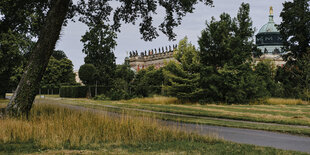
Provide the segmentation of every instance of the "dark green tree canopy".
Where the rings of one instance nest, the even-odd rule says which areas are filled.
[[[199,2],[203,2],[207,5],[212,5],[213,1],[211,0],[149,0],[145,1],[137,0],[130,1],[126,0],[118,0],[120,5],[114,9],[109,5],[109,0],[88,0],[88,3],[84,0],[80,0],[77,4],[78,13],[83,16],[79,20],[87,24],[92,23],[98,23],[99,21],[103,21],[108,22],[113,20],[112,26],[115,31],[119,31],[121,26],[121,22],[136,24],[136,21],[141,20],[139,24],[140,33],[142,34],[142,39],[149,41],[157,37],[158,35],[157,28],[152,24],[153,20],[152,16],[156,14],[158,7],[162,7],[166,10],[166,15],[163,22],[159,25],[159,30],[163,32],[171,41],[177,35],[173,32],[173,28],[181,24],[182,18],[188,13],[192,13],[194,9],[194,5]],[[110,14],[113,19],[109,19]]]
[[[293,2],[287,2],[283,3],[283,7],[284,7],[280,15],[282,17],[282,21],[280,25],[279,24],[279,29],[284,41],[285,49],[288,53],[284,58],[287,60],[293,61],[297,59],[300,59],[306,55],[307,55],[307,51],[309,51],[310,45],[310,1],[308,0],[293,0]]]
[[[92,64],[97,68],[98,73],[99,77],[97,80],[99,80],[100,85],[104,85],[106,86],[111,85],[114,78],[114,74],[116,66],[115,60],[115,56],[113,52],[113,48],[114,49],[116,45],[115,38],[116,40],[116,35],[111,29],[111,27],[102,23],[97,23],[97,25],[92,24],[88,24],[90,30],[85,33],[81,40],[83,42],[84,46],[83,51],[86,55],[85,60],[84,58],[85,63]]]
[[[59,87],[63,84],[75,84],[75,75],[73,71],[73,65],[71,61],[65,57],[60,59],[57,59],[52,56],[49,62],[43,77],[41,83],[41,87],[52,88],[61,88]],[[64,56],[66,55],[61,55]]]
[[[309,99],[309,95],[310,85],[309,87],[310,79],[310,68],[309,64],[310,60],[310,0],[294,0],[283,3],[283,9],[280,15],[282,17],[282,21],[279,26],[280,32],[283,38],[284,42],[285,49],[288,53],[283,57],[287,62],[283,68],[279,68],[277,74],[276,79],[283,84],[284,88],[284,93],[286,96],[303,98],[305,99]]]
[[[78,72],[79,73],[79,77],[85,85],[90,85],[95,83],[95,76],[96,78],[97,71],[94,65],[92,64],[85,64],[81,66]]]
[[[201,53],[200,54],[202,64],[209,66],[218,67],[222,67],[226,64],[231,65],[238,65],[242,64],[247,61],[250,61],[253,53],[259,53],[259,52],[253,40],[254,29],[252,27],[252,22],[249,16],[250,7],[249,4],[242,3],[236,18],[231,18],[230,15],[225,13],[221,14],[219,21],[216,21],[214,17],[209,24],[207,21],[207,29],[203,30],[198,42],[200,47]]]
[[[65,59],[67,59],[67,57],[64,51],[60,50],[55,50],[52,55],[52,57],[58,60]]]

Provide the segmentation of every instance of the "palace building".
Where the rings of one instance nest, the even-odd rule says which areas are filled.
[[[275,65],[281,66],[286,63],[282,60],[282,56],[285,52],[283,50],[283,41],[274,21],[273,14],[273,9],[274,8],[270,7],[269,16],[269,22],[263,25],[260,29],[256,36],[256,43],[258,47],[262,51],[263,55],[259,58],[254,58],[254,62],[258,63],[259,62],[267,59],[273,61]],[[173,47],[170,46],[165,48],[154,49],[142,52],[139,55],[138,51],[132,51],[128,54],[131,56],[125,58],[125,63],[129,64],[133,70],[138,71],[146,68],[150,66],[154,66],[155,68],[159,68],[165,65],[165,62],[168,62],[172,60],[175,60],[173,56],[174,51],[177,47],[177,45],[173,45]]]
[[[137,51],[132,51],[128,54],[131,56],[125,58],[125,63],[129,64],[133,70],[138,71],[142,69],[144,69],[150,66],[154,66],[155,68],[159,68],[164,66],[166,61],[167,62],[168,62],[172,60],[175,60],[173,56],[174,51],[177,47],[177,45],[173,45],[172,47],[172,49],[170,45],[168,50],[167,45],[165,49],[163,46],[162,48],[149,50],[149,51],[142,52],[141,51],[140,56]]]
[[[278,29],[277,28],[275,22],[274,23],[273,9],[271,6],[270,8],[269,22],[264,25],[263,25],[259,31],[256,36],[256,44],[263,54],[260,58],[256,59],[256,63],[257,62],[267,59],[272,60],[277,65],[282,65],[286,63],[282,60],[282,55],[285,53],[283,49],[283,40]]]

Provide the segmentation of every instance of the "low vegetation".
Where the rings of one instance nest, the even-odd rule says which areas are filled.
[[[181,103],[177,98],[173,97],[156,96],[153,97],[140,98],[136,98],[132,99],[125,101],[127,100],[123,100],[122,102],[133,103],[137,103],[154,104],[174,104]]]
[[[102,101],[83,99],[68,99],[62,98],[61,100],[54,96],[44,99],[40,99],[36,102],[45,103],[53,103],[56,99],[58,103],[75,105],[97,109],[102,109],[107,111],[111,111],[121,113],[125,112],[130,115],[140,116],[155,117],[159,119],[177,121],[191,123],[204,124],[240,128],[255,129],[302,135],[310,136],[310,106],[307,102],[291,99],[287,101],[284,99],[270,99],[268,104],[235,105],[217,104],[208,104],[204,105],[198,104],[175,104],[180,102],[175,98],[162,97],[158,96],[147,98],[138,98],[129,100],[113,101]],[[149,111],[157,112],[166,112],[160,114],[150,113]],[[181,114],[178,116],[173,114]],[[150,110],[148,111],[143,111],[144,110]]]
[[[300,99],[292,99],[276,98],[270,98],[266,100],[266,104],[275,105],[296,105],[309,104],[309,103]]]
[[[196,134],[182,132],[180,129],[164,127],[158,122],[151,118],[136,118],[125,115],[119,116],[110,116],[101,112],[87,111],[79,111],[75,109],[71,109],[60,106],[54,105],[35,104],[30,116],[28,120],[21,118],[10,118],[0,119],[0,153],[36,153],[34,152],[48,153],[107,153],[111,152],[123,154],[154,154],[163,153],[172,154],[179,153],[202,154],[206,153],[221,154],[229,152],[231,154],[245,154],[249,153],[256,154],[266,153],[270,154],[303,154],[298,152],[279,150],[267,147],[259,147],[251,145],[239,144],[224,141],[213,137],[205,136],[200,136]],[[0,107],[4,107],[7,100],[0,100]]]

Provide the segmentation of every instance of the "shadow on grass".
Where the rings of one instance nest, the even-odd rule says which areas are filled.
[[[26,143],[0,143],[0,154],[5,153],[30,153],[39,152],[41,151],[39,147],[33,142],[28,142]]]

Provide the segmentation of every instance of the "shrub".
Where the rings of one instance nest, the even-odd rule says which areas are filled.
[[[116,89],[114,88],[110,90],[107,94],[107,95],[111,100],[115,100],[128,99],[130,98],[130,95],[125,91],[121,89]]]
[[[87,87],[85,86],[62,86],[60,89],[60,97],[76,98],[85,98],[86,96],[87,91]]]
[[[106,95],[102,94],[100,95],[98,95],[93,98],[95,100],[109,100],[108,96],[107,98]]]

